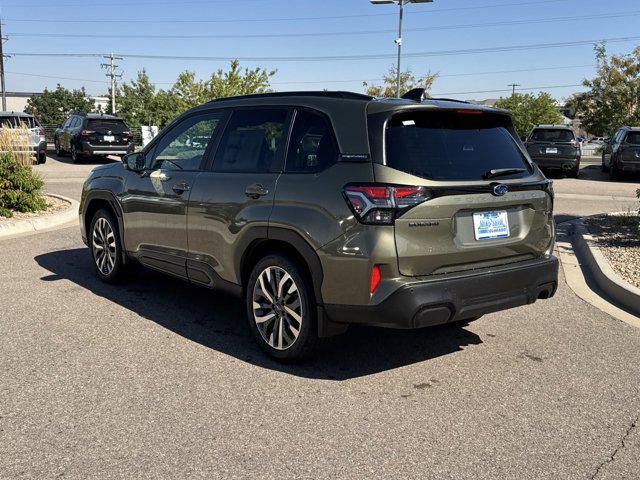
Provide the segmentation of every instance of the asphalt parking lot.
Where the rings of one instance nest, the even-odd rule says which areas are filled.
[[[231,299],[140,268],[124,286],[104,285],[93,276],[89,253],[81,241],[77,225],[0,242],[0,333],[0,478],[401,478],[440,479],[637,479],[640,468],[640,332],[579,299],[562,280],[554,299],[486,316],[465,328],[441,327],[417,331],[352,328],[346,335],[330,340],[316,360],[297,366],[280,365],[260,354],[243,322],[239,303]],[[640,178],[611,183],[596,165],[584,165],[580,179],[555,179],[557,222],[585,215],[636,208],[635,189],[640,188]],[[65,159],[52,158],[36,168],[46,180],[46,190],[78,199],[82,182],[94,164],[72,165]]]

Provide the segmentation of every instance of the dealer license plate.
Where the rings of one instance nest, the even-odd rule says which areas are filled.
[[[508,216],[506,211],[490,211],[488,212],[478,212],[473,214],[474,228],[475,236],[476,240],[484,240],[509,237],[509,229]]]

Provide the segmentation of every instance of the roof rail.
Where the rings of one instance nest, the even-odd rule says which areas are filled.
[[[447,101],[459,103],[470,104],[473,103],[468,101],[463,100],[448,98],[428,98],[428,100],[443,101]]]
[[[290,92],[279,92],[263,93],[243,95],[219,98],[212,100],[208,103],[237,100],[248,99],[273,98],[286,97],[313,97],[336,98],[372,101],[373,97],[364,94],[342,91],[292,91]]]

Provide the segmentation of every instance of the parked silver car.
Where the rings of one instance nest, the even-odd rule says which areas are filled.
[[[35,158],[38,164],[45,163],[46,159],[47,141],[46,142],[45,130],[39,122],[33,115],[22,112],[12,112],[4,111],[0,113],[0,129],[7,127],[12,128],[24,128],[28,130],[29,134],[29,151]]]

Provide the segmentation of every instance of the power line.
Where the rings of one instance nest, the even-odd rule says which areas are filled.
[[[596,66],[595,64],[584,64],[582,65],[568,65],[543,67],[524,69],[502,70],[475,72],[470,72],[443,74],[438,74],[438,78],[487,75],[498,74],[517,73],[579,68],[592,68]],[[329,79],[309,81],[299,80],[270,82],[273,85],[302,84],[319,84],[342,83],[355,83],[384,81],[384,78],[376,78],[372,79],[351,79],[333,80]],[[62,76],[58,76],[28,73],[22,72],[7,71],[6,74],[61,80],[66,80],[102,84],[109,84],[109,81]],[[173,85],[175,81],[171,82],[150,82],[155,85]]]
[[[296,56],[262,57],[214,56],[155,55],[151,54],[140,54],[120,53],[119,55],[127,59],[175,60],[188,61],[218,61],[225,62],[235,60],[250,62],[301,62],[373,60],[394,58],[396,54],[370,54],[323,56]],[[514,45],[507,45],[495,47],[487,47],[468,49],[447,50],[405,53],[404,58],[418,58],[475,54],[483,53],[519,51],[566,47],[594,44],[601,42],[615,43],[640,40],[640,36],[620,37],[560,42]],[[60,57],[93,58],[104,56],[100,53],[54,53],[32,52],[13,52],[11,56],[38,57]]]
[[[244,38],[283,38],[335,36],[353,36],[395,33],[396,29],[379,29],[377,30],[357,30],[329,32],[270,33],[266,34],[118,34],[118,38],[153,39],[221,39]],[[417,32],[492,27],[574,21],[596,20],[631,17],[640,15],[640,10],[610,14],[558,17],[524,20],[517,20],[482,23],[435,26],[423,28],[413,28],[405,29],[405,32]],[[43,32],[13,32],[9,35],[21,37],[83,38],[113,38],[113,33],[96,34]]]
[[[513,90],[510,88],[508,89],[480,90],[476,91],[453,92],[437,93],[431,93],[432,96],[436,97],[440,96],[455,95],[478,94],[479,93],[491,93],[510,92]],[[568,88],[583,87],[583,84],[569,84],[565,85],[561,85],[541,86],[530,87],[516,88],[515,91],[545,90],[555,89],[560,88]]]
[[[50,7],[54,8],[70,6],[92,7],[97,6],[131,6],[131,2],[113,2],[98,4],[87,4],[86,2],[78,3],[60,3],[52,4],[51,2],[44,4],[27,4],[23,3],[17,4],[3,4],[3,8],[45,8]],[[181,0],[179,5],[190,4],[198,5],[205,4],[241,3],[258,2],[266,1],[268,0]],[[155,0],[148,2],[136,2],[136,6],[157,5],[175,5],[177,1],[173,0],[164,1]]]
[[[143,19],[132,20],[126,19],[96,19],[50,19],[14,18],[5,20],[14,22],[59,23],[80,23],[84,24],[93,23],[107,24],[120,23],[168,23],[172,24],[189,23],[242,23],[265,22],[313,21],[318,20],[348,19],[374,17],[397,16],[393,13],[376,13],[374,14],[363,14],[341,15],[306,17],[265,18],[241,19],[223,19],[207,20],[203,19],[197,20],[165,19],[167,20]],[[433,14],[442,12],[471,10],[517,6],[539,6],[542,4],[565,2],[572,0],[540,0],[534,1],[516,2],[484,5],[423,10],[416,10],[412,11],[412,15],[429,13]],[[105,3],[104,6],[112,6]]]

